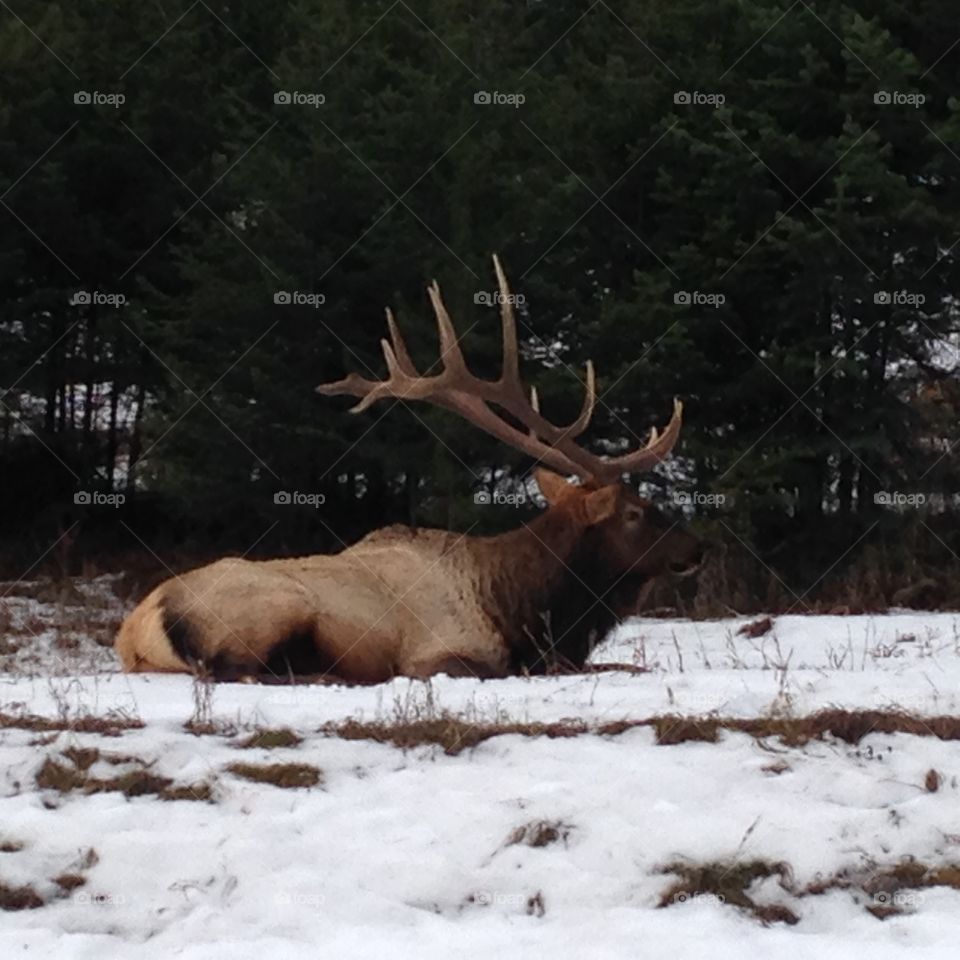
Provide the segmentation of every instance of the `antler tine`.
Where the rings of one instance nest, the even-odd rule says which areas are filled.
[[[541,414],[539,404],[531,403],[529,408],[533,414],[534,424],[529,425],[532,432],[553,445],[558,445],[562,440],[572,439],[582,434],[590,423],[596,402],[596,391],[595,372],[592,361],[588,361],[586,367],[586,388],[582,407],[577,419],[565,427],[559,427],[544,419]],[[518,418],[522,415],[514,404],[508,407]],[[536,392],[534,387],[530,393]]]
[[[371,381],[355,373],[351,373],[341,380],[317,386],[315,391],[326,396],[347,395],[361,398],[359,402],[350,409],[351,413],[361,413],[383,397],[391,395],[395,391],[402,391],[404,385],[409,389],[419,374],[410,356],[391,310],[387,307],[386,316],[392,344],[385,339],[381,339],[381,346],[391,377],[386,381]]]
[[[387,366],[389,375],[387,383],[394,389],[400,388],[412,382],[412,378],[407,375],[390,342],[383,337],[380,342],[385,361]]]
[[[671,418],[662,434],[658,434],[657,428],[653,426],[648,443],[636,450],[620,456],[603,460],[596,458],[600,469],[596,476],[611,480],[626,473],[646,471],[665,459],[670,453],[677,442],[682,424],[683,404],[678,398],[674,398],[674,406]]]
[[[516,318],[510,288],[498,254],[492,257],[499,290],[502,336],[502,373],[498,385],[507,392],[507,400],[517,404],[523,404],[524,391],[519,370],[519,355]],[[592,361],[587,362],[587,390],[581,411],[577,419],[567,427],[559,428],[547,421],[541,421],[543,439],[553,442],[563,437],[573,438],[582,434],[589,424],[595,403],[595,376]],[[538,419],[540,415],[539,405],[531,403],[531,409]],[[531,434],[536,436],[536,430],[531,426]]]
[[[388,306],[385,312],[394,354],[399,368],[408,376],[415,377],[421,376],[410,356],[404,340],[395,321],[392,311]]]
[[[585,399],[584,410],[575,422],[561,431],[557,439],[571,438],[582,432],[589,420],[593,404],[592,399]],[[533,385],[530,389],[530,408],[539,418],[541,414],[538,389]],[[592,389],[592,364],[588,363],[588,384],[588,398],[590,398]],[[539,436],[534,426],[529,426],[528,433],[530,437],[535,439]],[[586,418],[583,417],[586,412]]]
[[[315,388],[318,393],[328,396],[345,395],[362,398],[360,402],[349,410],[353,413],[358,413],[364,410],[384,394],[377,392],[384,383],[369,380],[355,373],[351,372],[344,378],[338,381],[319,385]]]
[[[469,372],[459,346],[457,335],[443,301],[438,283],[434,280],[428,288],[430,299],[436,316],[440,343],[440,358],[444,371],[459,377],[469,377]]]
[[[498,256],[494,254],[493,261],[499,289],[502,332],[502,371],[500,383],[514,394],[524,395],[519,373],[519,357],[516,322],[509,285]]]

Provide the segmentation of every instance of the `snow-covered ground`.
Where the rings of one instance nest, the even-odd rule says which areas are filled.
[[[352,718],[401,722],[450,712],[478,722],[581,720],[593,724],[672,713],[740,718],[805,715],[826,707],[895,709],[923,715],[960,714],[960,615],[906,613],[883,616],[781,618],[766,635],[751,639],[736,632],[746,621],[631,620],[596,653],[595,660],[631,663],[649,670],[486,682],[436,677],[430,684],[400,680],[379,687],[219,685],[199,713],[214,731],[196,735],[183,728],[198,707],[190,677],[119,675],[107,651],[91,641],[63,650],[36,621],[36,657],[19,652],[0,677],[0,715],[67,719],[114,716],[144,723],[113,736],[70,730],[0,729],[0,886],[31,890],[44,906],[0,913],[0,955],[81,958],[412,957],[767,957],[954,957],[960,932],[960,891],[947,884],[919,886],[889,879],[960,864],[960,742],[905,734],[870,734],[855,745],[828,737],[799,746],[722,730],[717,741],[659,745],[649,725],[612,736],[498,736],[451,756],[431,745],[408,748],[326,734],[319,727]],[[699,867],[717,862],[733,874],[754,862],[777,871],[745,888],[753,904],[788,907],[797,923],[762,920],[709,891],[671,896],[678,864]],[[103,782],[131,771],[166,777],[172,788],[210,785],[209,801],[50,786],[50,768]],[[302,763],[321,779],[312,787],[287,788],[250,781],[226,768],[235,763]],[[241,749],[237,742],[253,731],[283,727],[303,738],[297,746]],[[815,896],[809,886],[840,877],[849,880]],[[34,617],[56,614],[39,602]]]

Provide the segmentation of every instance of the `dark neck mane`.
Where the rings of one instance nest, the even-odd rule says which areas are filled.
[[[510,647],[513,669],[540,674],[557,665],[582,666],[593,648],[618,620],[613,593],[634,588],[634,583],[618,582],[618,575],[605,568],[592,531],[584,529],[567,511],[555,507],[546,511],[527,526],[496,537],[478,541],[478,569],[484,571],[484,583],[479,584],[484,607]]]

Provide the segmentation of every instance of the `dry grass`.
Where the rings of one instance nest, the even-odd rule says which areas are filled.
[[[205,736],[222,737],[228,738],[236,736],[239,729],[237,724],[227,720],[217,720],[204,723],[196,723],[191,720],[186,721],[183,725],[183,729],[197,737]]]
[[[144,728],[144,721],[119,713],[111,713],[104,716],[82,715],[72,718],[49,718],[26,713],[0,712],[0,729],[13,728],[44,732],[55,732],[68,730],[78,733],[95,733],[107,736],[118,736],[125,731]]]
[[[232,722],[216,718],[213,707],[216,683],[212,676],[204,667],[193,675],[192,693],[194,709],[192,715],[183,725],[186,731],[196,736],[213,736],[232,737],[237,734],[237,726]]]
[[[668,715],[653,718],[651,722],[654,728],[656,736],[656,742],[660,745],[675,745],[690,741],[701,741],[713,743],[718,741],[721,722],[715,718],[709,718],[673,716]]]
[[[794,884],[789,866],[784,863],[756,859],[748,861],[717,861],[700,864],[677,862],[667,865],[662,872],[675,874],[677,878],[660,896],[659,906],[664,907],[704,897],[740,909],[766,924],[773,922],[797,923],[799,917],[784,904],[758,904],[750,894],[750,888],[756,881],[776,877],[781,889],[794,898],[800,899],[839,890],[859,893],[867,898],[864,909],[880,920],[904,913],[902,891],[944,886],[960,890],[960,866],[951,864],[932,866],[914,859],[905,859],[895,865],[844,870],[801,887]]]
[[[902,891],[923,889],[942,886],[960,890],[960,865],[951,864],[932,866],[908,857],[895,865],[843,871],[809,885],[801,891],[799,895],[820,895],[832,890],[860,890],[871,899],[864,907],[871,915],[881,920],[907,912],[903,904],[904,899]]]
[[[670,715],[654,717],[648,721],[656,730],[658,743],[668,745],[692,741],[717,742],[719,730],[745,733],[759,739],[775,737],[787,746],[801,746],[813,740],[822,740],[827,734],[854,745],[871,733],[904,733],[920,736],[932,736],[944,740],[960,740],[960,717],[951,716],[925,717],[898,711],[860,710],[851,711],[835,709],[798,717],[779,715],[754,718],[688,717]]]
[[[54,898],[62,898],[70,896],[75,890],[86,885],[87,879],[84,875],[84,871],[88,870],[99,862],[99,857],[93,848],[87,848],[65,871],[52,878],[50,882],[58,888],[54,894],[44,899],[31,884],[13,887],[0,881],[0,910],[16,911],[26,909],[36,909],[46,905]]]
[[[449,755],[454,755],[494,737],[514,734],[529,737],[545,736],[552,738],[577,736],[591,731],[585,723],[564,721],[551,723],[506,721],[474,722],[458,715],[443,711],[436,716],[413,719],[364,721],[352,719],[324,726],[322,732],[350,740],[366,739],[381,743],[389,743],[404,750],[425,745],[439,746]]]
[[[858,888],[871,895],[890,894],[902,889],[919,889],[940,886],[945,886],[960,890],[960,865],[952,864],[932,866],[912,858],[906,858],[893,865],[839,872],[804,888],[803,894],[819,895],[833,889],[845,889]]]
[[[891,734],[896,733],[935,737],[942,740],[960,740],[960,716],[925,717],[900,711],[862,710],[851,711],[834,709],[821,711],[805,717],[765,717],[746,720],[721,720],[724,729],[737,730],[759,737],[777,736],[786,745],[801,745],[829,734],[854,746],[871,733]]]
[[[279,728],[277,729],[261,729],[256,731],[236,744],[240,748],[250,749],[255,748],[266,749],[287,748],[296,747],[302,742],[302,738],[288,728]]]
[[[257,783],[267,783],[282,788],[307,788],[323,784],[323,774],[319,769],[308,764],[296,763],[257,764],[249,763],[231,763],[226,769],[235,775]]]
[[[70,748],[61,754],[66,764],[48,755],[35,776],[38,788],[64,793],[81,792],[86,795],[118,791],[128,798],[151,795],[167,801],[179,800],[212,801],[212,789],[209,783],[196,783],[188,785],[175,785],[172,779],[152,773],[143,761],[132,757],[104,754],[95,748]],[[94,777],[88,771],[99,759],[115,765],[134,764],[133,768],[111,777]]]
[[[545,675],[554,676],[589,675],[608,672],[620,672],[638,675],[652,672],[650,667],[622,662],[601,662],[581,664],[576,664],[569,661],[560,660],[549,664]]]
[[[87,881],[85,877],[77,873],[66,873],[53,878],[53,881],[63,892],[68,893],[86,884]]]
[[[507,839],[505,846],[509,846],[521,844],[535,848],[541,848],[559,842],[565,845],[574,826],[561,821],[537,820],[520,826],[513,830]]]
[[[779,776],[780,775],[791,770],[792,769],[788,763],[782,760],[778,760],[761,767],[764,772]]]
[[[800,919],[785,905],[758,904],[748,894],[749,888],[758,880],[776,876],[783,888],[789,883],[790,871],[785,863],[756,859],[742,862],[712,862],[698,865],[678,862],[666,866],[662,872],[676,874],[678,878],[661,896],[658,906],[665,907],[700,897],[710,897],[721,903],[737,907],[765,924],[776,922],[795,924]]]
[[[593,725],[581,721],[529,722],[506,720],[476,721],[445,711],[429,716],[371,720],[350,719],[325,725],[320,730],[328,735],[354,740],[364,739],[408,749],[423,746],[439,746],[450,756],[495,737],[511,735],[530,737],[566,738],[587,735],[616,736],[638,727],[653,727],[658,744],[666,746],[698,741],[710,743],[718,742],[720,731],[745,733],[757,739],[777,738],[786,746],[800,746],[830,735],[853,745],[872,733],[903,733],[949,740],[960,740],[960,716],[923,717],[905,712],[872,710],[849,711],[834,709],[797,717],[776,715],[754,718],[737,718],[661,715],[642,719],[614,721]]]
[[[16,887],[10,886],[0,881],[0,910],[15,911],[40,908],[44,905],[44,901],[32,886],[27,885]]]
[[[83,748],[76,746],[70,746],[62,751],[63,756],[70,760],[77,769],[84,771],[86,770],[102,757],[105,759],[111,755],[104,754],[97,748]],[[119,762],[128,758],[113,757],[111,762]]]
[[[196,783],[165,787],[159,794],[160,799],[167,801],[179,801],[214,802],[213,788],[208,782],[197,782]]]

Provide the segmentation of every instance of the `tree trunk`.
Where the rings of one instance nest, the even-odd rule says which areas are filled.
[[[83,454],[83,472],[85,477],[92,477],[96,471],[96,445],[94,441],[94,430],[95,426],[93,417],[96,385],[95,366],[97,311],[96,305],[91,305],[85,331],[84,356],[85,376],[81,447]]]
[[[110,401],[106,459],[108,481],[110,490],[114,490],[117,450],[117,429],[118,407],[120,388],[114,379],[110,387]]]
[[[147,375],[146,350],[142,349],[140,355],[139,374],[134,407],[134,415],[129,443],[128,468],[126,487],[128,494],[132,495],[134,491],[136,469],[142,450],[142,423],[146,398],[146,390],[145,383]]]

